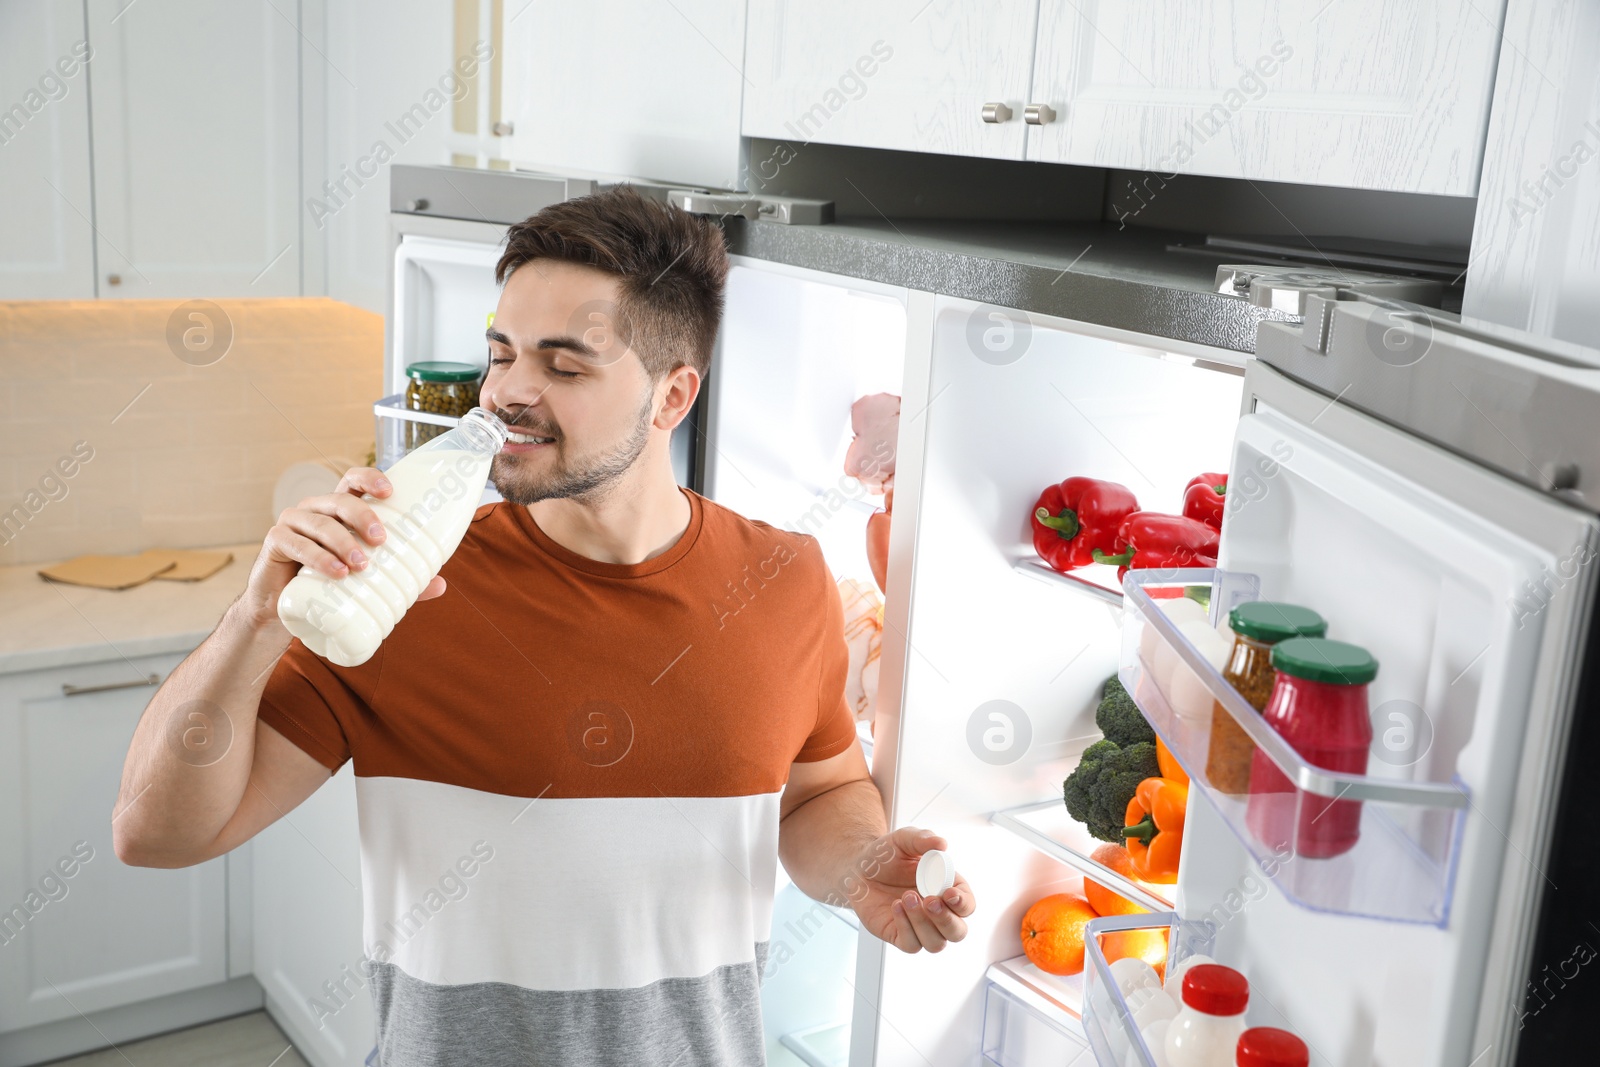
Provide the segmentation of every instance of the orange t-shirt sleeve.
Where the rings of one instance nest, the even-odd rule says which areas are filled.
[[[846,685],[849,666],[849,650],[844,634],[843,610],[837,586],[814,538],[808,548],[819,576],[816,585],[820,611],[823,616],[819,654],[818,708],[816,722],[794,762],[814,762],[844,753],[858,739],[854,715],[846,699]]]
[[[337,771],[350,757],[349,733],[370,706],[368,700],[375,688],[382,661],[382,648],[376,657],[356,668],[338,668],[313,653],[295,638],[275,667],[262,694],[257,717],[330,770]]]

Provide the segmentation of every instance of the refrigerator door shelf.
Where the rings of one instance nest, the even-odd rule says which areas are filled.
[[[1103,843],[1090,836],[1086,827],[1072,818],[1067,812],[1062,798],[1057,798],[995,812],[990,818],[993,823],[1010,831],[1044,854],[1079,871],[1107,888],[1152,911],[1167,911],[1175,907],[1172,894],[1175,887],[1131,881],[1094,860],[1091,855]]]
[[[1168,968],[1195,954],[1213,956],[1214,930],[1208,921],[1186,921],[1170,913],[1097,918],[1088,922],[1085,943],[1084,995],[1082,1007],[1083,1028],[1100,1067],[1157,1067],[1157,1062],[1140,1033],[1132,1010],[1112,977],[1100,939],[1102,935],[1131,930],[1168,930]],[[1249,1012],[1255,1025],[1283,1025],[1281,1021],[1254,1022],[1259,1009]]]
[[[1149,722],[1191,778],[1191,789],[1198,789],[1242,843],[1263,875],[1295,903],[1313,910],[1387,920],[1445,926],[1470,794],[1461,780],[1439,783],[1330,772],[1309,764],[1253,710],[1149,596],[1149,588],[1211,586],[1213,618],[1221,618],[1235,604],[1252,598],[1253,579],[1223,571],[1197,570],[1131,571],[1125,577],[1126,608],[1120,678]],[[1205,775],[1213,715],[1227,715],[1298,789],[1268,795],[1284,825],[1302,827],[1313,824],[1333,803],[1361,803],[1359,840],[1351,850],[1333,858],[1312,858],[1297,853],[1296,842],[1272,844],[1261,841],[1246,821],[1249,798],[1215,790]]]
[[[405,455],[410,449],[407,443],[407,424],[424,424],[441,428],[434,433],[441,433],[457,424],[458,418],[426,412],[410,410],[405,407],[405,395],[401,393],[385,397],[374,403],[376,455],[376,463],[379,469],[386,469]]]
[[[1024,954],[992,964],[985,974],[983,1042],[984,1063],[993,1067],[1027,1067],[1047,1063],[1064,1067],[1089,1067],[1095,1062],[1084,1037],[1080,1018],[1083,998],[1083,975],[1053,976],[1035,967]]]

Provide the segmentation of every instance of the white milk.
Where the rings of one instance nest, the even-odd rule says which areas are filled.
[[[278,601],[278,616],[291,633],[317,654],[340,666],[356,666],[368,660],[461,542],[481,498],[493,458],[505,440],[506,429],[494,415],[480,408],[468,413],[458,426],[405,456],[385,472],[394,490],[383,500],[363,495],[388,534],[380,546],[364,548],[370,560],[366,567],[335,580],[304,566],[286,586]]]

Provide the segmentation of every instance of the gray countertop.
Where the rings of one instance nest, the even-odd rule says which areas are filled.
[[[1287,316],[1211,290],[1216,266],[1223,258],[1168,251],[1169,243],[1194,240],[1194,235],[1118,227],[1115,223],[1050,224],[849,218],[821,226],[784,225],[730,217],[724,221],[730,252],[744,256],[972,300],[1244,353],[1254,352],[1257,324],[1266,319],[1285,320]]]
[[[111,591],[46,581],[36,571],[45,564],[17,565],[0,568],[0,602],[5,605],[5,626],[0,628],[0,675],[192,650],[213,630],[229,605],[244,588],[249,571],[260,550],[260,543],[219,547],[232,552],[234,560],[217,573],[197,582],[152,580],[128,590]]]

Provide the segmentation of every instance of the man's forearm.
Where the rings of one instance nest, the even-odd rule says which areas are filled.
[[[836,906],[849,906],[856,894],[860,880],[875,873],[869,869],[874,861],[867,848],[888,832],[882,795],[871,777],[841,785],[811,798],[789,814],[780,824],[779,857],[796,885],[811,898]]]
[[[287,647],[290,638],[282,628],[257,621],[242,600],[232,605],[212,634],[176,668],[153,697],[140,720],[130,746],[112,825],[118,854],[127,860],[149,860],[183,853],[213,841],[237,809],[250,776],[255,746],[257,708],[271,670]]]

